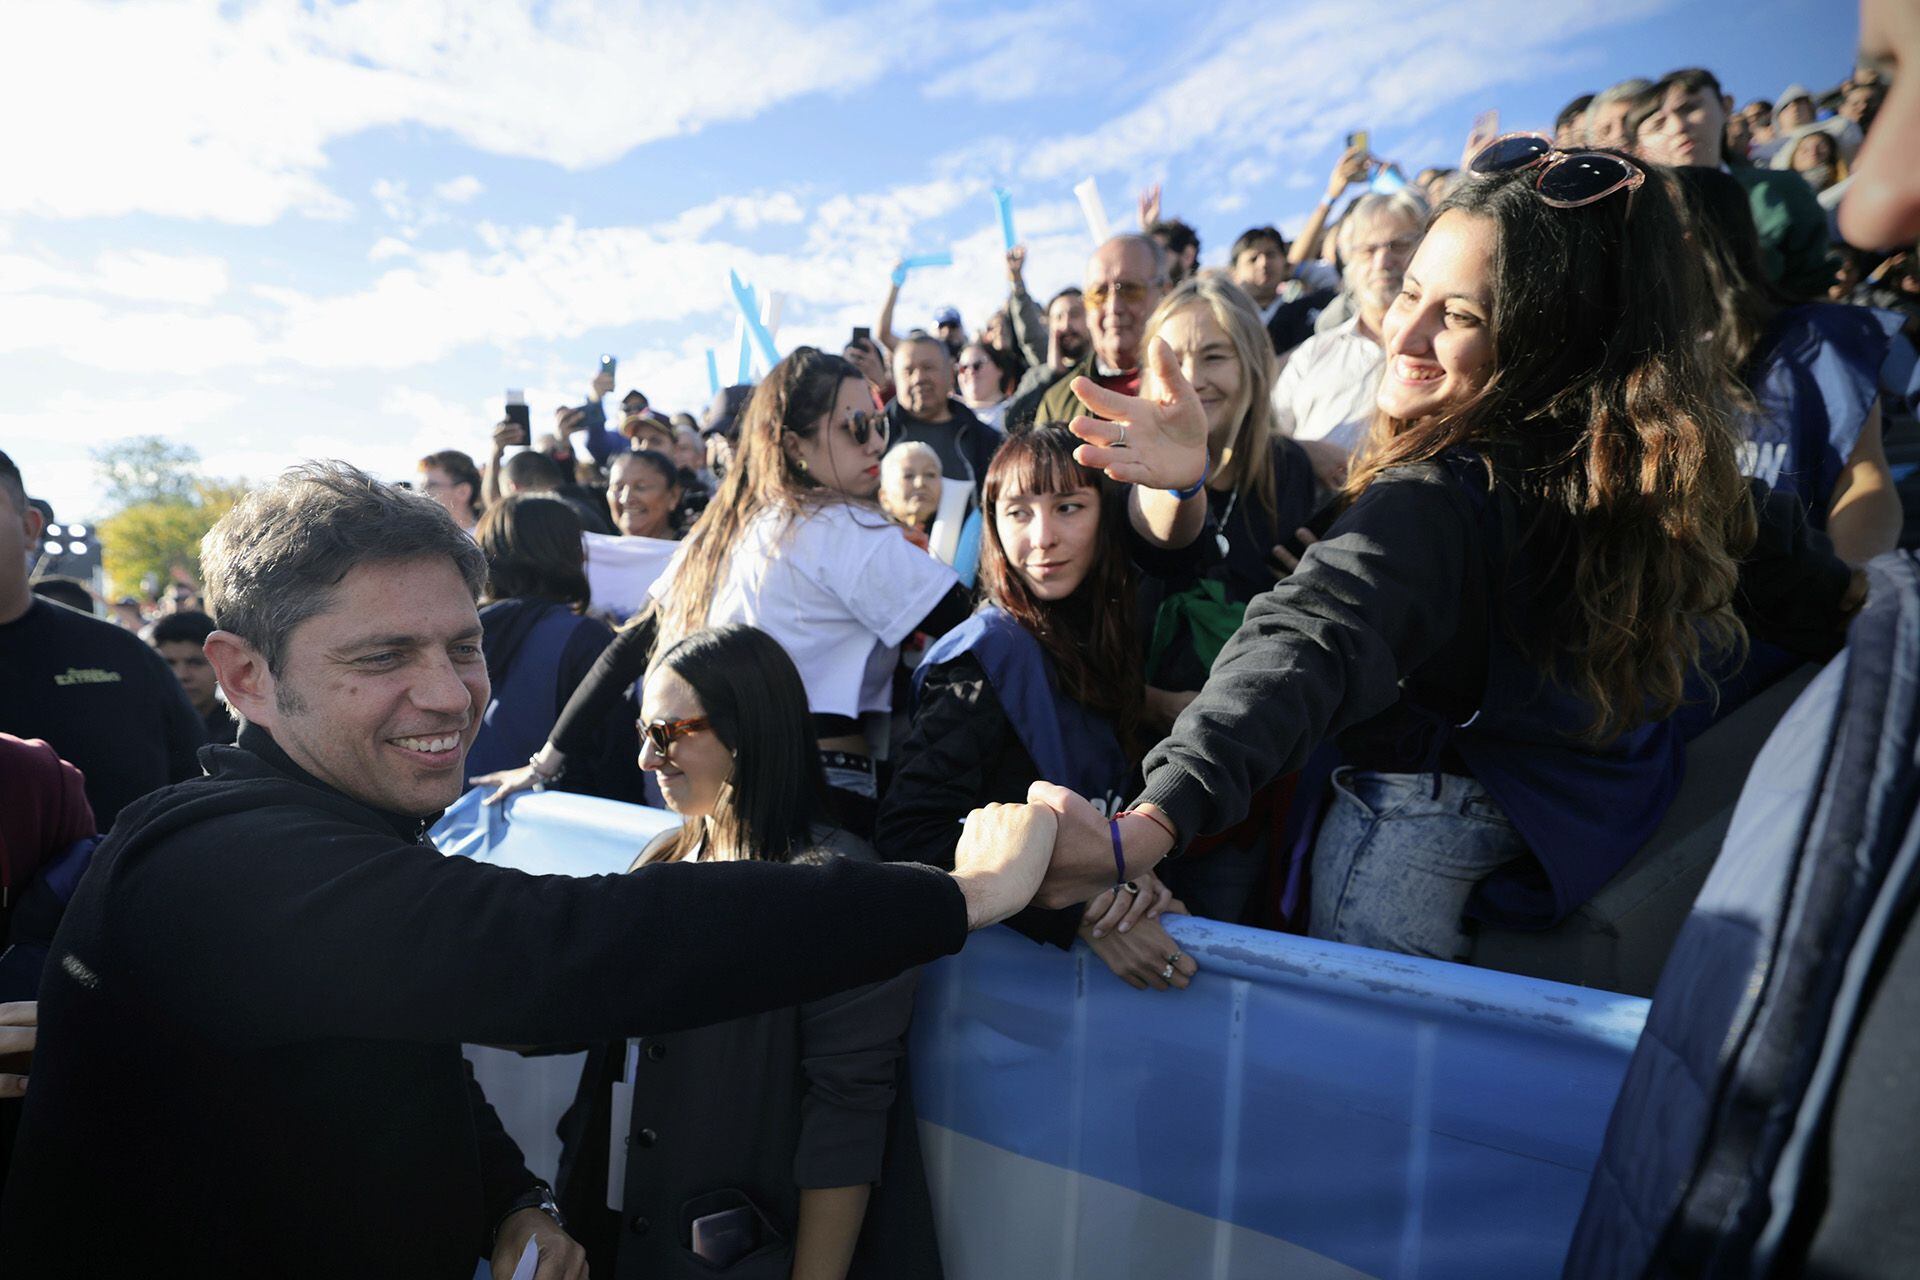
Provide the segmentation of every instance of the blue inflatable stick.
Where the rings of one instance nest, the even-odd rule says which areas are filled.
[[[705,352],[706,365],[710,386],[710,394],[717,396],[722,389],[718,371],[716,355],[713,349],[709,348]]]
[[[752,382],[752,359],[753,353],[751,341],[746,331],[744,320],[737,325],[738,347],[738,363],[737,384],[747,384]]]
[[[1408,185],[1407,181],[1396,169],[1389,166],[1382,166],[1376,173],[1370,183],[1370,189],[1373,193],[1390,196],[1406,189]]]
[[[892,273],[893,283],[897,286],[903,285],[909,272],[918,268],[951,266],[953,261],[951,253],[945,250],[908,256],[902,260]]]
[[[758,301],[753,289],[742,281],[736,272],[730,270],[729,277],[734,299],[744,320],[746,333],[769,371],[779,362],[779,355],[772,337],[760,319]]]
[[[1006,189],[995,187],[993,193],[1005,249],[1011,252],[1018,243],[1014,226],[1010,194]]]

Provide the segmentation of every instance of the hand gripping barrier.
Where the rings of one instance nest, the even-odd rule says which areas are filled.
[[[1557,1276],[1647,1002],[1637,998],[1183,917],[1167,917],[1171,933],[1202,969],[1187,992],[1134,992],[1082,946],[1067,954],[996,928],[924,973],[909,1061],[948,1274],[952,1280],[1277,1277],[1520,1278]],[[545,872],[583,875],[621,869],[669,814],[553,792],[517,798],[505,820],[471,793],[434,831],[442,850]],[[523,1145],[551,1132],[553,1115],[526,1117],[484,1076],[490,1097]]]

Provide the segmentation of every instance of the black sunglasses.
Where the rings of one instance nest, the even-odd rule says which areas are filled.
[[[1560,152],[1549,137],[1536,133],[1514,133],[1495,139],[1474,156],[1467,166],[1472,174],[1487,176],[1538,167],[1540,171],[1532,186],[1537,196],[1550,207],[1570,209],[1598,202],[1622,190],[1635,191],[1645,182],[1645,171],[1625,158],[1611,152],[1581,149]]]
[[[847,430],[857,446],[864,447],[876,432],[884,444],[890,437],[890,425],[885,415],[876,411],[864,411],[856,410],[850,416],[846,424]]]

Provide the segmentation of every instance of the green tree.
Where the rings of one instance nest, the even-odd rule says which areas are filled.
[[[161,498],[129,504],[96,525],[102,551],[103,565],[115,594],[135,592],[149,576],[164,587],[179,568],[197,585],[200,581],[199,551],[201,538],[239,499],[246,489],[238,483],[192,480],[184,497]]]
[[[195,504],[201,457],[191,445],[173,443],[160,436],[135,436],[93,449],[90,456],[106,489],[105,500],[110,509],[117,511],[146,504],[161,503]]]

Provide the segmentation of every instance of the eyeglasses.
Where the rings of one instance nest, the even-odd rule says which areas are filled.
[[[1084,292],[1084,301],[1087,308],[1096,310],[1105,306],[1110,297],[1118,300],[1122,305],[1137,307],[1146,304],[1151,287],[1145,283],[1124,282],[1102,283],[1087,287]]]
[[[711,727],[708,717],[694,717],[673,721],[658,720],[637,722],[637,727],[644,738],[663,758],[669,754],[672,744],[679,739]]]
[[[884,445],[890,438],[890,425],[885,415],[875,411],[856,410],[849,417],[845,425],[856,446],[864,447],[876,432]]]
[[[1559,151],[1547,136],[1535,133],[1514,133],[1493,140],[1469,161],[1468,170],[1481,177],[1539,167],[1540,171],[1533,184],[1536,195],[1551,207],[1566,209],[1582,207],[1604,199],[1624,189],[1631,193],[1645,182],[1645,171],[1623,157],[1609,152],[1583,149],[1571,151]]]

